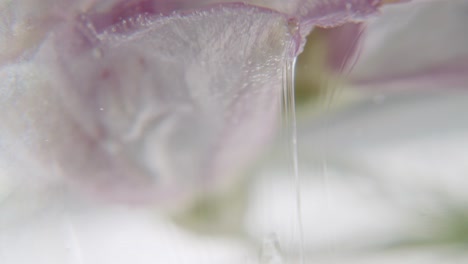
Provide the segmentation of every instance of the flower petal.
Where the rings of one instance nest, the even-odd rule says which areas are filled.
[[[2,113],[3,125],[9,129],[1,136],[4,141],[19,141],[32,153],[30,157],[39,159],[45,171],[50,173],[56,165],[56,173],[74,179],[88,188],[116,199],[172,201],[188,199],[196,190],[209,190],[222,184],[253,158],[258,150],[269,138],[276,124],[282,80],[282,66],[295,48],[286,17],[274,12],[240,4],[220,6],[189,13],[175,13],[170,16],[139,15],[102,28],[99,33],[93,25],[94,17],[81,16],[59,28],[43,43],[35,58],[33,69],[41,79],[41,87],[27,78],[29,72],[5,71],[1,87],[3,93],[14,93],[14,99],[4,97],[7,111]],[[28,142],[21,142],[24,134],[29,134]],[[23,76],[19,83],[15,76]],[[14,153],[16,148],[11,148],[8,153]],[[21,117],[27,112],[27,120]]]
[[[377,13],[381,4],[381,0],[341,0],[337,1],[323,0],[304,0],[299,3],[297,12],[305,24],[311,24],[323,27],[334,27],[349,22],[357,22],[362,21]]]
[[[35,50],[24,64],[30,63],[39,84],[28,77],[28,72],[5,69],[1,91],[16,98],[5,103],[11,109],[2,114],[8,128],[4,133],[4,141],[15,141],[23,147],[9,147],[8,153],[13,153],[19,149],[29,152],[25,161],[37,157],[43,173],[50,173],[51,167],[56,166],[56,174],[70,177],[98,192],[103,192],[116,199],[144,200],[155,197],[159,200],[172,199],[176,193],[183,201],[197,189],[210,189],[227,179],[252,158],[274,131],[281,85],[281,69],[285,62],[300,52],[304,37],[313,26],[336,26],[345,22],[362,20],[375,13],[381,2],[366,0],[340,1],[276,1],[272,2],[250,1],[246,4],[233,4],[226,1],[202,1],[110,0],[102,1],[84,0],[71,3],[64,0],[49,0],[54,7],[50,10],[31,0],[14,3],[2,1],[9,7],[7,12],[20,14],[18,21],[25,21],[32,13],[41,33],[31,44],[5,56],[13,59],[32,46]],[[25,112],[28,118],[20,118]]]
[[[365,84],[374,86],[393,83],[393,87],[400,86],[405,88],[424,87],[439,87],[454,81],[459,84],[466,82],[468,77],[468,35],[464,34],[467,21],[468,1],[462,0],[454,1],[415,1],[409,4],[388,6],[383,9],[383,16],[369,22],[368,30],[364,37],[363,52],[352,74],[352,79],[359,84]]]

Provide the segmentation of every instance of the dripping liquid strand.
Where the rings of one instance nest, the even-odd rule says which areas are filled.
[[[295,210],[297,221],[298,243],[298,256],[300,264],[304,264],[304,241],[302,217],[301,195],[300,184],[298,160],[297,135],[297,126],[294,90],[295,74],[295,68],[296,58],[287,61],[283,69],[283,89],[282,100],[283,122],[288,150],[292,165],[291,171],[294,177],[295,195]]]

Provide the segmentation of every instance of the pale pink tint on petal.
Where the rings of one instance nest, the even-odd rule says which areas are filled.
[[[23,159],[25,163],[38,162],[47,171],[66,177],[92,191],[116,200],[135,201],[155,200],[170,206],[190,198],[196,191],[213,189],[227,181],[234,181],[243,167],[254,158],[271,137],[276,125],[282,81],[282,67],[296,48],[286,17],[269,10],[238,4],[217,6],[190,13],[175,13],[170,16],[138,15],[101,28],[98,34],[89,17],[84,15],[61,26],[44,42],[35,58],[38,74],[45,79],[41,85],[28,86],[27,74],[23,76],[21,88],[10,73],[11,81],[0,85],[3,91],[14,90],[16,103],[10,102],[9,110],[0,114],[12,133],[2,134],[2,139],[27,137],[28,141],[19,140],[36,160]],[[11,148],[10,156],[21,155]],[[27,118],[20,117],[27,112]]]
[[[0,37],[12,40],[7,43],[9,47],[18,46],[14,49],[3,49],[0,53],[0,63],[21,57],[24,51],[38,46],[42,40],[42,36],[54,28],[54,24],[60,24],[68,20],[73,20],[75,16],[83,12],[87,13],[97,30],[126,18],[142,14],[152,14],[169,15],[175,11],[183,11],[190,12],[202,8],[209,8],[213,5],[222,4],[230,5],[237,2],[225,0],[113,0],[81,0],[77,1],[65,0],[47,0],[47,2],[34,0],[21,0],[10,2],[6,1],[0,2],[0,15],[4,16],[4,21],[0,21]],[[292,20],[297,22],[299,31],[303,38],[308,34],[313,26],[328,27],[334,27],[349,22],[357,22],[365,20],[370,16],[376,15],[381,4],[382,0],[295,0],[288,1],[276,0],[249,0],[242,3],[260,7],[283,14]],[[11,35],[18,35],[18,28],[22,31],[28,31],[24,38],[12,38]],[[14,14],[14,21],[11,21],[11,14]],[[25,40],[30,43],[23,47]],[[301,45],[296,52],[301,52]],[[23,25],[27,21],[30,25]]]
[[[7,94],[9,110],[0,113],[6,130],[0,131],[4,142],[15,141],[16,145],[8,147],[6,153],[28,166],[33,163],[38,172],[68,178],[88,189],[113,199],[131,201],[158,200],[161,204],[170,200],[173,204],[189,198],[198,190],[211,190],[236,179],[241,169],[257,155],[275,132],[282,81],[282,66],[301,51],[305,36],[313,26],[331,27],[352,21],[359,21],[377,13],[379,1],[300,1],[283,2],[249,1],[245,4],[226,1],[86,0],[73,2],[50,0],[54,7],[36,9],[38,1],[24,0],[25,6],[17,4],[15,9],[24,21],[31,13],[41,21],[54,22],[41,29],[46,33],[34,43],[35,53],[20,63],[31,63],[33,71],[9,71],[1,73],[7,76],[0,85],[1,93]],[[30,75],[34,71],[37,82]]]
[[[351,70],[359,56],[362,37],[365,31],[365,23],[348,23],[338,27],[324,30],[325,38],[327,45],[327,50],[328,66],[334,73],[347,73]]]
[[[382,1],[380,0],[303,0],[298,4],[298,8],[296,12],[297,16],[306,24],[311,24],[323,27],[334,27],[349,22],[358,22],[363,21],[377,14]]]
[[[408,4],[392,5],[382,9],[384,15],[369,22],[367,31],[363,38],[362,54],[351,75],[351,79],[356,82],[378,85],[378,80],[387,83],[409,80],[417,86],[416,80],[424,80],[425,85],[432,78],[432,84],[450,82],[450,79],[463,80],[466,76],[467,68],[466,61],[468,57],[468,34],[465,33],[468,22],[468,0],[454,0],[452,1],[414,1]]]

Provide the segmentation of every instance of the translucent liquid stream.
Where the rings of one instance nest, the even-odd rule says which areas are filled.
[[[289,154],[292,161],[292,172],[294,176],[295,193],[296,195],[295,200],[298,235],[298,245],[299,263],[304,264],[304,237],[303,232],[301,196],[298,160],[297,135],[297,128],[296,115],[294,91],[294,82],[296,58],[287,61],[283,70],[283,88],[282,105],[284,125]]]

